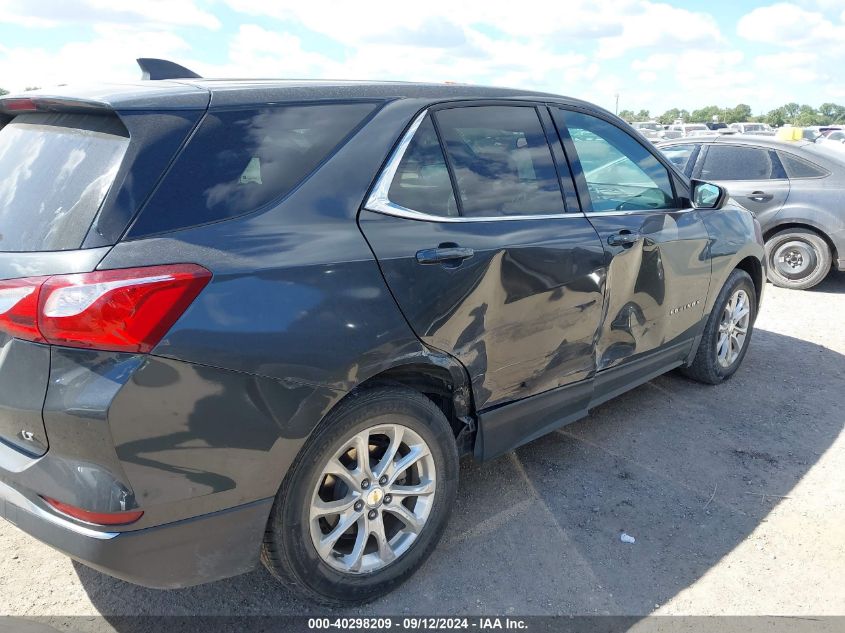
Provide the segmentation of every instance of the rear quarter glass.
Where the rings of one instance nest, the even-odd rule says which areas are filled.
[[[36,113],[17,116],[0,130],[0,251],[12,252],[73,250],[80,247],[113,182],[129,143],[128,133],[116,117],[84,114],[50,113]]]
[[[359,102],[278,106],[209,112],[197,131],[140,214],[127,236],[132,239],[227,219],[255,211],[287,195],[344,142],[375,109],[377,104]]]

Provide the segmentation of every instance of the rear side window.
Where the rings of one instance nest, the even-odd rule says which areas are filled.
[[[764,148],[742,146],[712,145],[707,150],[700,178],[706,180],[757,180],[784,179],[786,176],[775,152]]]
[[[447,166],[443,152],[430,117],[426,117],[416,132],[401,161],[388,193],[388,197],[390,201],[408,209],[438,216],[458,216],[458,211]]]
[[[156,192],[145,207],[130,233],[131,237],[164,232],[226,219],[254,211],[286,195],[316,168],[376,107],[371,103],[283,106],[209,113]]]
[[[51,251],[79,249],[113,182],[129,142],[128,133],[116,117],[79,114],[37,113],[20,115],[0,129],[0,251]]]
[[[555,167],[542,125],[534,107],[498,106],[474,106],[440,110],[435,116],[454,174],[460,198],[463,215],[471,217],[493,216],[559,214],[564,213],[563,199]]]
[[[793,179],[808,178],[815,178],[827,176],[828,172],[822,168],[808,161],[806,161],[791,154],[783,152],[777,152],[788,177]]]
[[[694,144],[686,144],[684,145],[677,145],[661,148],[663,153],[669,160],[671,162],[683,172],[686,172],[690,158],[696,147]]]

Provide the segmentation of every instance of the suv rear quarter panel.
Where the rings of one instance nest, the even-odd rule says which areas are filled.
[[[140,505],[161,508],[149,522],[216,510],[274,495],[284,475],[310,432],[332,407],[355,386],[387,368],[424,357],[429,353],[409,328],[388,291],[371,252],[356,223],[356,214],[379,168],[406,124],[423,104],[408,100],[390,103],[283,201],[266,211],[146,239],[121,242],[102,260],[101,269],[185,262],[201,264],[214,273],[212,281],[154,351],[129,378],[109,409],[109,421],[117,453]],[[115,371],[124,360],[115,355],[97,372]]]

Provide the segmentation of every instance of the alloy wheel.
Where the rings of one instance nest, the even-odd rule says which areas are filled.
[[[381,570],[407,552],[423,530],[431,512],[436,491],[436,474],[434,460],[426,442],[410,428],[397,424],[382,424],[359,432],[345,441],[323,468],[313,491],[309,513],[309,525],[312,542],[321,559],[337,571],[353,574],[370,573]]]
[[[738,289],[732,294],[723,311],[720,322],[716,346],[716,351],[719,364],[724,368],[731,367],[740,355],[745,345],[747,339],[751,313],[750,299],[748,293],[742,289]]]

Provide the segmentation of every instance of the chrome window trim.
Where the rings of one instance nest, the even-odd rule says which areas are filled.
[[[594,212],[572,212],[549,214],[488,216],[440,216],[410,209],[389,201],[388,193],[402,159],[418,129],[429,113],[429,109],[424,109],[413,121],[384,167],[363,207],[364,210],[400,218],[421,221],[444,223],[457,223],[554,219],[628,215],[658,212],[684,212],[692,209],[667,209]]]
[[[697,210],[693,208],[669,208],[667,209],[643,209],[633,210],[596,212],[596,211],[589,212],[582,214],[585,217],[623,216],[656,213],[685,213]]]

